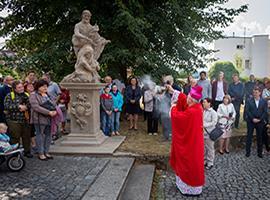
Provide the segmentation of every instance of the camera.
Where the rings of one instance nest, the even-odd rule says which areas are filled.
[[[166,82],[167,85],[171,85],[170,81],[169,80],[167,81]]]

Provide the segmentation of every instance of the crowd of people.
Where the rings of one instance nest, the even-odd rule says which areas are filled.
[[[120,135],[119,130],[121,113],[124,107],[124,114],[129,122],[129,131],[138,131],[138,120],[139,114],[143,113],[147,122],[147,133],[154,136],[158,135],[158,127],[161,122],[164,141],[169,141],[171,137],[171,122],[169,112],[173,95],[168,92],[168,86],[172,86],[176,90],[180,92],[181,88],[175,84],[172,76],[167,76],[163,78],[161,86],[158,86],[153,82],[148,83],[133,76],[130,77],[126,86],[118,80],[113,80],[109,75],[104,78],[106,84],[105,88],[100,91],[101,95],[100,97],[101,111],[101,129],[106,136]]]
[[[185,94],[181,93],[176,104],[172,104],[170,113],[172,124],[172,138],[170,162],[176,176],[176,186],[183,195],[194,196],[200,195],[205,181],[204,169],[210,170],[214,166],[215,150],[214,146],[215,140],[211,139],[211,134],[218,129],[222,130],[219,140],[219,148],[218,152],[222,155],[225,153],[230,154],[229,141],[232,134],[232,128],[239,129],[239,126],[241,105],[244,104],[243,118],[246,122],[247,126],[246,149],[245,157],[250,157],[252,140],[254,129],[256,129],[257,155],[259,158],[263,158],[263,143],[265,146],[265,153],[269,154],[268,134],[270,115],[270,81],[267,77],[263,79],[263,83],[256,81],[253,75],[250,76],[250,80],[245,84],[241,83],[237,74],[232,75],[232,83],[228,84],[224,79],[224,73],[220,72],[217,80],[211,81],[206,79],[206,72],[200,72],[200,80],[196,81],[192,76],[188,76],[188,83],[184,88]],[[175,93],[171,87],[170,92]]]
[[[230,139],[233,133],[233,129],[239,129],[240,124],[241,106],[243,109],[243,118],[246,122],[247,126],[246,149],[245,157],[250,157],[252,140],[254,129],[256,129],[257,155],[259,158],[263,158],[263,143],[265,146],[265,152],[269,154],[270,150],[268,140],[268,135],[270,112],[270,79],[264,77],[263,82],[256,80],[254,75],[250,75],[250,80],[244,84],[241,82],[238,74],[233,74],[230,85],[224,78],[224,73],[220,72],[216,80],[211,81],[207,79],[207,72],[201,71],[199,80],[195,80],[192,76],[188,76],[187,83],[182,88],[175,84],[173,79],[170,75],[164,77],[160,86],[154,85],[147,81],[139,80],[135,77],[129,78],[129,83],[125,89],[121,90],[125,101],[120,101],[125,103],[129,124],[129,130],[137,130],[138,115],[142,109],[147,120],[147,133],[150,135],[157,135],[159,123],[162,127],[163,137],[165,141],[172,140],[171,149],[170,163],[176,174],[176,184],[181,193],[188,195],[199,195],[202,191],[202,187],[204,183],[204,169],[209,170],[214,166],[215,152],[215,142],[208,136],[214,131],[218,125],[222,128],[222,133],[218,140],[218,151],[221,155],[230,153]],[[104,92],[108,94],[111,83],[114,88],[111,77],[107,77],[111,82],[106,86]],[[112,135],[116,134],[112,128]],[[113,99],[111,104],[116,104]],[[108,118],[112,113],[107,113]],[[114,111],[113,105],[111,110]]]
[[[11,75],[5,76],[0,88],[0,151],[4,152],[12,150],[18,147],[21,142],[24,149],[24,156],[31,158],[33,157],[33,152],[38,154],[38,158],[43,161],[54,158],[49,153],[50,146],[53,142],[52,139],[56,139],[59,135],[58,133],[66,134],[65,126],[67,114],[68,104],[70,100],[69,92],[65,88],[60,88],[58,84],[52,81],[49,74],[44,74],[39,80],[34,71],[30,71],[24,81],[20,80],[15,80]],[[61,132],[59,129],[61,126]]]
[[[210,81],[205,71],[201,71],[199,80],[195,80],[192,76],[188,76],[186,85],[178,86],[172,76],[164,76],[160,85],[131,76],[126,85],[119,80],[106,75],[104,79],[106,86],[100,90],[100,113],[101,129],[106,136],[115,136],[120,135],[120,126],[121,116],[129,121],[129,126],[128,130],[134,133],[138,132],[138,118],[140,113],[144,113],[144,118],[147,122],[147,134],[155,136],[162,131],[163,141],[172,141],[171,154],[171,164],[176,173],[176,183],[180,191],[185,194],[200,194],[204,180],[203,169],[210,170],[214,165],[215,151],[214,142],[209,135],[219,125],[222,129],[222,134],[218,140],[219,144],[218,151],[221,155],[230,153],[230,139],[233,129],[239,129],[240,125],[241,105],[244,105],[243,118],[247,123],[246,157],[250,157],[252,140],[254,129],[256,130],[257,154],[259,158],[263,158],[263,145],[265,145],[265,151],[270,152],[268,136],[270,109],[270,79],[264,77],[263,82],[257,81],[253,74],[245,84],[240,81],[238,73],[232,76],[232,83],[228,84],[224,78],[224,73],[220,72],[216,80]],[[30,71],[24,81],[16,80],[10,75],[5,77],[0,88],[0,151],[3,152],[18,148],[21,142],[24,149],[24,155],[29,158],[33,157],[32,152],[37,153],[40,160],[54,159],[49,153],[50,146],[59,135],[67,134],[66,123],[70,98],[68,90],[60,87],[57,83],[53,82],[49,74],[45,74],[39,79],[34,71]],[[163,128],[158,131],[159,124]]]

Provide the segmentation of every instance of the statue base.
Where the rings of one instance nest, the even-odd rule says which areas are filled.
[[[70,134],[64,137],[61,141],[59,145],[72,147],[77,146],[101,145],[107,137],[104,135],[100,129],[100,90],[106,85],[99,83],[83,83],[65,82],[61,82],[60,85],[65,88],[69,90],[71,98],[69,109],[70,115]]]

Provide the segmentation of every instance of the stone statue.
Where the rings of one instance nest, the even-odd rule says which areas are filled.
[[[99,28],[97,24],[93,26],[90,24],[91,14],[89,10],[84,10],[82,13],[82,18],[81,22],[77,23],[74,29],[74,33],[72,37],[73,48],[76,56],[77,56],[77,60],[75,66],[75,72],[67,76],[63,80],[63,82],[90,82],[95,83],[99,82],[100,77],[97,72],[100,68],[98,61],[97,61],[101,54],[104,49],[105,45],[111,42],[102,37],[98,34]]]

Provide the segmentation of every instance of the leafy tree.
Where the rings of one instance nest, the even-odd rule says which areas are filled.
[[[209,75],[211,79],[211,80],[215,78],[217,79],[219,74],[221,71],[224,72],[225,78],[226,81],[230,83],[232,82],[232,75],[235,74],[239,74],[238,70],[237,70],[232,62],[226,61],[217,61],[219,62],[215,62],[212,67],[211,67],[209,71]]]
[[[0,74],[3,76],[10,75],[14,77],[16,79],[22,78],[21,77],[19,73],[18,73],[16,69],[17,69],[18,65],[16,57],[12,56],[2,55],[0,57],[1,64],[0,62]]]
[[[229,0],[158,0],[154,1],[146,0],[112,0],[105,0],[101,1],[95,0],[67,0],[63,1],[57,0],[2,0],[0,4],[0,10],[7,9],[11,13],[6,17],[0,18],[0,36],[10,35],[11,39],[6,46],[19,54],[23,69],[36,68],[54,72],[59,80],[65,75],[71,73],[74,69],[75,58],[72,48],[71,40],[74,25],[79,21],[82,10],[89,9],[93,15],[91,22],[99,25],[102,36],[112,41],[106,48],[99,61],[102,66],[102,74],[108,73],[116,77],[126,78],[126,67],[132,67],[136,75],[148,73],[158,78],[165,74],[172,74],[177,75],[177,70],[182,69],[191,71],[203,65],[205,56],[212,52],[199,45],[202,42],[210,42],[221,37],[223,33],[216,28],[221,27],[226,27],[233,21],[234,17],[247,10],[246,4],[237,9],[225,8],[221,6]]]

